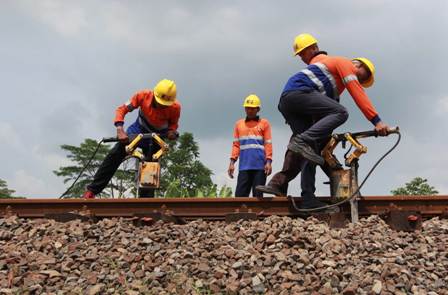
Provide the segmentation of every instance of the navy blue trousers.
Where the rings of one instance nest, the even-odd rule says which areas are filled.
[[[316,91],[309,92],[297,91],[294,91],[283,94],[280,100],[278,107],[286,122],[290,127],[294,135],[300,134],[315,150],[319,154],[327,142],[333,130],[345,122],[348,118],[348,113],[345,108],[336,101],[323,94]],[[285,194],[287,193],[288,183],[292,180],[301,172],[301,196],[307,199],[314,197],[315,189],[315,182],[316,166],[297,154],[287,150],[284,160],[282,170],[274,175],[268,185],[276,187]],[[326,167],[322,167],[325,173],[329,176],[329,171]]]
[[[262,197],[263,194],[254,189],[258,185],[265,185],[266,179],[266,175],[264,170],[243,170],[238,173],[237,185],[235,193],[235,197],[249,197],[251,190],[254,197]]]
[[[95,174],[92,182],[86,188],[95,194],[99,194],[108,184],[126,156],[125,148],[126,144],[118,142],[109,152]],[[143,153],[148,161],[152,160],[152,155],[156,153],[160,148],[152,139],[145,139],[140,141],[138,145],[142,150]],[[127,130],[128,135],[132,136],[132,134],[147,133],[148,131],[143,130],[140,125],[134,122]],[[139,189],[140,198],[149,197],[154,197],[154,189],[143,188]]]
[[[309,92],[295,91],[282,94],[278,107],[286,121],[290,125],[293,135],[300,134],[303,139],[308,142],[318,142],[327,139],[335,129],[344,123],[348,118],[348,113],[345,107],[335,100],[323,94],[316,91]]]

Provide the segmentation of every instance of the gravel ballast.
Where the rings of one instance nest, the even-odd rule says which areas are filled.
[[[6,219],[0,219],[0,294],[281,294],[448,294],[448,221],[436,218],[423,222],[422,229],[412,233],[393,231],[380,217],[372,216],[340,229],[332,229],[325,223],[311,217],[306,220],[272,216],[263,220],[228,223],[198,220],[182,225],[158,222],[150,226],[137,226],[129,219],[105,219],[95,223],[82,222],[78,220],[63,223],[45,219],[21,219],[14,216]]]

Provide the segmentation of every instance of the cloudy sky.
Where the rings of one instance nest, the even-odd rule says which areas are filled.
[[[270,120],[273,128],[274,150],[274,172],[280,169],[290,131],[276,108],[280,93],[289,76],[303,68],[304,64],[292,55],[292,41],[296,34],[308,32],[318,38],[320,47],[331,54],[349,57],[366,56],[374,62],[377,69],[376,84],[367,91],[382,119],[391,126],[400,126],[403,136],[400,146],[379,166],[361,192],[365,195],[389,195],[391,190],[418,176],[423,177],[442,194],[448,194],[448,152],[448,92],[447,87],[448,1],[386,1],[382,0],[324,1],[118,1],[2,0],[0,4],[0,86],[2,104],[0,122],[0,175],[17,194],[29,197],[58,197],[65,189],[62,179],[51,172],[68,163],[60,144],[78,145],[86,138],[98,139],[116,134],[112,123],[116,107],[126,101],[137,89],[152,88],[162,77],[175,80],[178,87],[178,97],[183,106],[180,131],[192,132],[199,144],[202,162],[214,171],[214,182],[235,187],[235,180],[230,180],[226,175],[234,122],[243,115],[242,100],[250,93],[257,93],[262,100],[262,115]],[[364,140],[370,151],[361,158],[360,179],[364,177],[371,165],[394,143],[395,137]],[[349,109],[350,118],[338,131],[358,131],[373,129],[346,92],[340,102]],[[318,195],[328,195],[330,189],[322,184],[324,177],[318,172]],[[300,193],[298,180],[292,183],[289,193],[295,195]],[[126,117],[127,126],[135,120],[135,111]]]

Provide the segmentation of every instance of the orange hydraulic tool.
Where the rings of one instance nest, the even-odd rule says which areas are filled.
[[[137,134],[125,148],[128,157],[132,157],[137,159],[137,176],[136,180],[137,192],[137,197],[140,197],[140,191],[144,191],[144,189],[158,189],[160,186],[160,165],[159,160],[162,155],[169,150],[168,144],[156,133]],[[139,142],[144,139],[151,139],[161,147],[156,153],[152,155],[152,159],[147,159],[141,151],[137,149]],[[111,138],[104,138],[102,142],[109,142],[118,141],[117,137]]]
[[[358,161],[361,155],[367,153],[367,147],[361,144],[358,139],[375,136],[376,137],[380,135],[374,130],[368,131],[353,133],[333,134],[322,152],[322,156],[323,156],[327,165],[331,168],[330,183],[330,189],[331,197],[335,199],[346,199],[353,195],[358,190]],[[347,142],[351,144],[352,146],[349,151],[345,154],[345,166],[349,167],[349,169],[344,169],[333,153],[335,148],[341,142],[344,149]],[[389,130],[387,134],[399,133],[399,128],[396,127]],[[353,146],[355,149],[349,156],[348,154]]]
[[[152,159],[147,162],[144,156],[138,149],[137,151],[136,148],[138,144],[145,136],[144,134],[139,134],[130,144],[126,146],[126,151],[129,155],[138,159],[139,161],[138,165],[137,186],[137,191],[139,191],[143,188],[158,189],[160,186],[160,167],[159,158],[169,149],[168,144],[165,143],[160,136],[155,133],[151,133],[150,136],[160,147],[160,148],[156,153],[152,155]]]

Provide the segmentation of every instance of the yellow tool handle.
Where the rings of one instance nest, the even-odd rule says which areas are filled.
[[[143,137],[143,134],[138,134],[130,144],[126,146],[126,153],[130,153],[135,149],[137,145]]]

